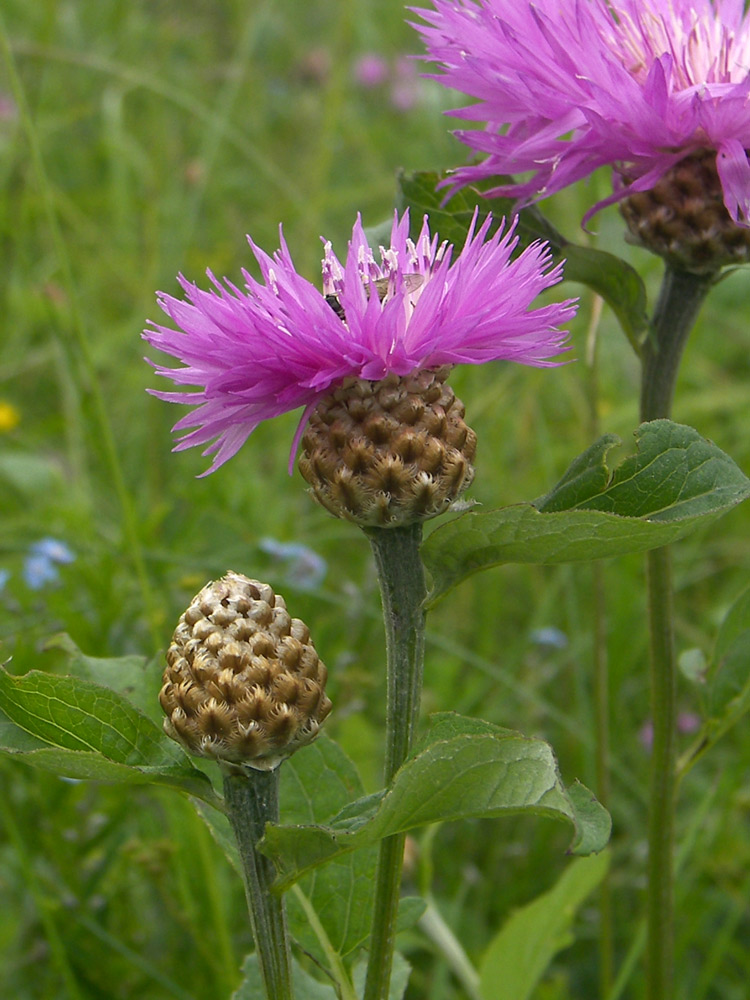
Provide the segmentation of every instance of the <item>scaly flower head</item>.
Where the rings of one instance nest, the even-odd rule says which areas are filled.
[[[322,292],[296,272],[282,233],[281,248],[271,257],[250,241],[262,275],[260,283],[244,270],[245,290],[209,275],[214,288],[207,292],[180,277],[187,301],[161,293],[159,304],[178,329],[153,324],[144,334],[146,341],[182,362],[181,369],[156,365],[156,371],[182,387],[197,387],[197,392],[155,392],[162,399],[196,406],[174,426],[187,431],[175,450],[207,444],[204,454],[215,454],[209,473],[228,460],[262,421],[302,406],[304,410],[293,450],[318,402],[351,378],[373,382],[449,365],[504,359],[537,366],[549,366],[565,346],[566,333],[558,328],[576,313],[573,300],[531,309],[535,296],[561,279],[561,265],[553,266],[548,245],[536,242],[511,261],[518,239],[502,226],[488,239],[489,217],[477,231],[473,223],[461,254],[454,260],[452,247],[432,236],[426,219],[416,243],[410,239],[407,213],[394,219],[390,244],[376,259],[358,219],[343,263],[325,243]]]
[[[457,186],[500,175],[532,172],[524,179],[499,185],[492,193],[516,196],[524,202],[548,196],[605,165],[615,166],[614,193],[593,207],[585,218],[612,202],[651,188],[683,159],[709,151],[715,162],[720,200],[733,222],[747,225],[750,214],[750,169],[746,152],[750,147],[750,18],[740,0],[433,0],[434,9],[413,9],[427,24],[415,25],[440,70],[436,79],[477,99],[478,103],[451,114],[488,124],[486,130],[461,131],[457,135],[473,149],[490,155],[483,163],[458,170],[451,180]]]

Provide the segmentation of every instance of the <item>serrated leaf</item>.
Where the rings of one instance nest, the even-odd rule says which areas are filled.
[[[337,995],[333,986],[328,983],[323,983],[315,979],[304,970],[295,959],[292,959],[292,985],[295,997],[306,1000],[337,1000]],[[232,995],[231,1000],[267,1000],[267,995],[264,987],[256,954],[254,953],[246,957],[242,967],[243,981],[236,991]]]
[[[529,1000],[556,953],[572,943],[571,927],[577,910],[604,877],[609,865],[609,855],[604,853],[596,857],[580,858],[572,862],[552,889],[513,913],[486,949],[479,967],[480,982],[479,991],[484,1000]]]
[[[551,747],[541,740],[529,738],[474,720],[466,720],[465,732],[461,732],[461,716],[439,716],[436,732],[455,734],[421,747],[400,769],[388,791],[365,797],[343,809],[325,824],[292,827],[280,826],[269,827],[260,848],[272,858],[280,870],[279,887],[287,887],[308,871],[354,849],[378,843],[382,838],[430,823],[473,817],[497,817],[511,813],[522,812],[568,820],[576,829],[574,851],[583,842],[588,850],[601,850],[608,836],[608,816],[606,836],[601,836],[602,823],[590,824],[594,810],[589,801],[586,815],[580,815],[561,782]]]
[[[640,342],[647,326],[647,298],[644,284],[637,272],[627,262],[607,252],[573,244],[562,236],[535,205],[521,210],[518,214],[517,232],[521,249],[538,240],[547,240],[556,260],[565,259],[564,280],[582,283],[602,297],[611,308],[636,351],[640,351]],[[445,205],[445,188],[438,190],[437,185],[448,175],[435,172],[401,172],[398,176],[400,210],[409,206],[411,217],[412,237],[416,239],[424,214],[429,214],[431,229],[460,249],[465,240],[475,209],[479,209],[478,220],[480,224],[490,212],[498,221],[514,214],[515,199],[486,197],[480,189],[471,186],[459,189]]]
[[[554,489],[531,504],[520,504],[494,511],[468,512],[434,531],[422,546],[422,556],[434,582],[429,601],[434,603],[465,578],[478,571],[506,563],[551,564],[599,559],[643,551],[672,543],[700,527],[705,527],[750,495],[750,481],[726,454],[693,429],[664,419],[642,424],[635,432],[638,451],[611,472],[606,458],[619,439],[606,434],[576,459]]]
[[[11,741],[0,750],[25,762],[64,776],[106,781],[151,782],[166,784],[203,799],[213,805],[221,805],[208,778],[191,764],[187,755],[152,722],[115,692],[85,680],[33,671],[23,676],[15,676],[0,668],[0,708],[14,725],[45,745],[35,748],[20,745],[12,729],[6,728],[4,735]]]

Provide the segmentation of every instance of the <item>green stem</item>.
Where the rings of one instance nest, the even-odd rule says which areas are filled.
[[[700,275],[667,266],[662,284],[649,335],[643,345],[642,358],[641,403],[641,421],[670,417],[675,384],[682,353],[701,306],[715,279],[715,275]]]
[[[386,637],[387,667],[387,699],[385,781],[386,787],[408,756],[412,746],[419,712],[424,654],[425,613],[424,608],[425,590],[424,571],[419,552],[423,526],[419,523],[400,528],[366,530],[374,552],[380,585]],[[374,913],[364,1000],[387,1000],[393,959],[405,835],[400,834],[384,839],[381,843],[377,868]]]
[[[592,564],[593,607],[593,649],[592,654],[596,757],[596,789],[601,804],[609,810],[611,784],[609,674],[607,639],[606,593],[604,569],[601,560]],[[599,913],[600,923],[599,946],[599,985],[601,998],[607,997],[614,980],[614,929],[612,905],[612,875],[609,867],[599,888]],[[599,325],[604,300],[596,294],[592,300],[591,317],[587,333],[585,355],[588,378],[589,433],[592,440],[600,436],[599,412],[599,373],[597,352]]]
[[[651,688],[651,712],[653,727],[648,828],[648,846],[646,1000],[672,1000],[674,956],[674,820],[676,801],[676,664],[673,615],[673,588],[670,551],[664,548],[647,553],[647,593],[650,640]],[[670,416],[676,378],[683,350],[701,305],[714,280],[714,276],[697,275],[667,266],[649,337],[642,348],[641,419],[647,421]]]
[[[594,631],[593,668],[594,672],[593,687],[595,711],[597,795],[602,805],[609,810],[611,786],[610,763],[610,714],[609,691],[609,665],[607,651],[607,629],[604,570],[601,561],[592,563],[593,607]],[[599,892],[600,935],[599,942],[599,982],[601,997],[607,996],[614,980],[614,934],[611,875],[609,869],[601,884]]]
[[[651,712],[653,723],[653,735],[648,826],[647,943],[647,1000],[670,1000],[673,994],[673,894],[674,817],[676,801],[676,670],[673,629],[673,592],[669,549],[663,548],[647,553],[647,584],[649,615],[651,670]]]
[[[244,774],[226,773],[224,777],[224,792],[229,817],[236,837],[243,869],[246,893],[256,947],[267,1000],[293,1000],[290,951],[283,899],[270,891],[276,873],[271,861],[256,851],[256,847],[263,835],[267,822],[276,823],[279,818],[279,769],[269,771],[249,770]]]

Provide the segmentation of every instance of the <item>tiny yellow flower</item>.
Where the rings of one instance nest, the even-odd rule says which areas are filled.
[[[7,432],[12,430],[20,423],[21,415],[18,409],[10,403],[0,400],[0,432]]]

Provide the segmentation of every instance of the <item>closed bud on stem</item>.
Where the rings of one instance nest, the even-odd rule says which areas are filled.
[[[675,268],[699,274],[711,274],[724,266],[744,264],[750,261],[750,228],[733,221],[724,203],[724,195],[717,171],[715,151],[705,150],[690,155],[675,165],[649,190],[634,193],[621,202],[620,208],[629,230],[631,240],[662,257]],[[622,180],[627,187],[631,179],[621,170]]]
[[[232,572],[203,588],[180,618],[167,653],[160,702],[165,714],[164,730],[192,754],[212,758],[227,766],[271,771],[296,750],[314,739],[332,706],[325,693],[327,671],[316,652],[305,624],[289,615],[284,600],[268,585]]]
[[[437,516],[446,510],[473,481],[476,434],[464,421],[465,408],[446,382],[450,369],[449,365],[401,376],[391,373],[379,382],[350,378],[321,400],[313,412],[303,435],[299,467],[316,500],[331,513],[366,527],[400,527]]]

